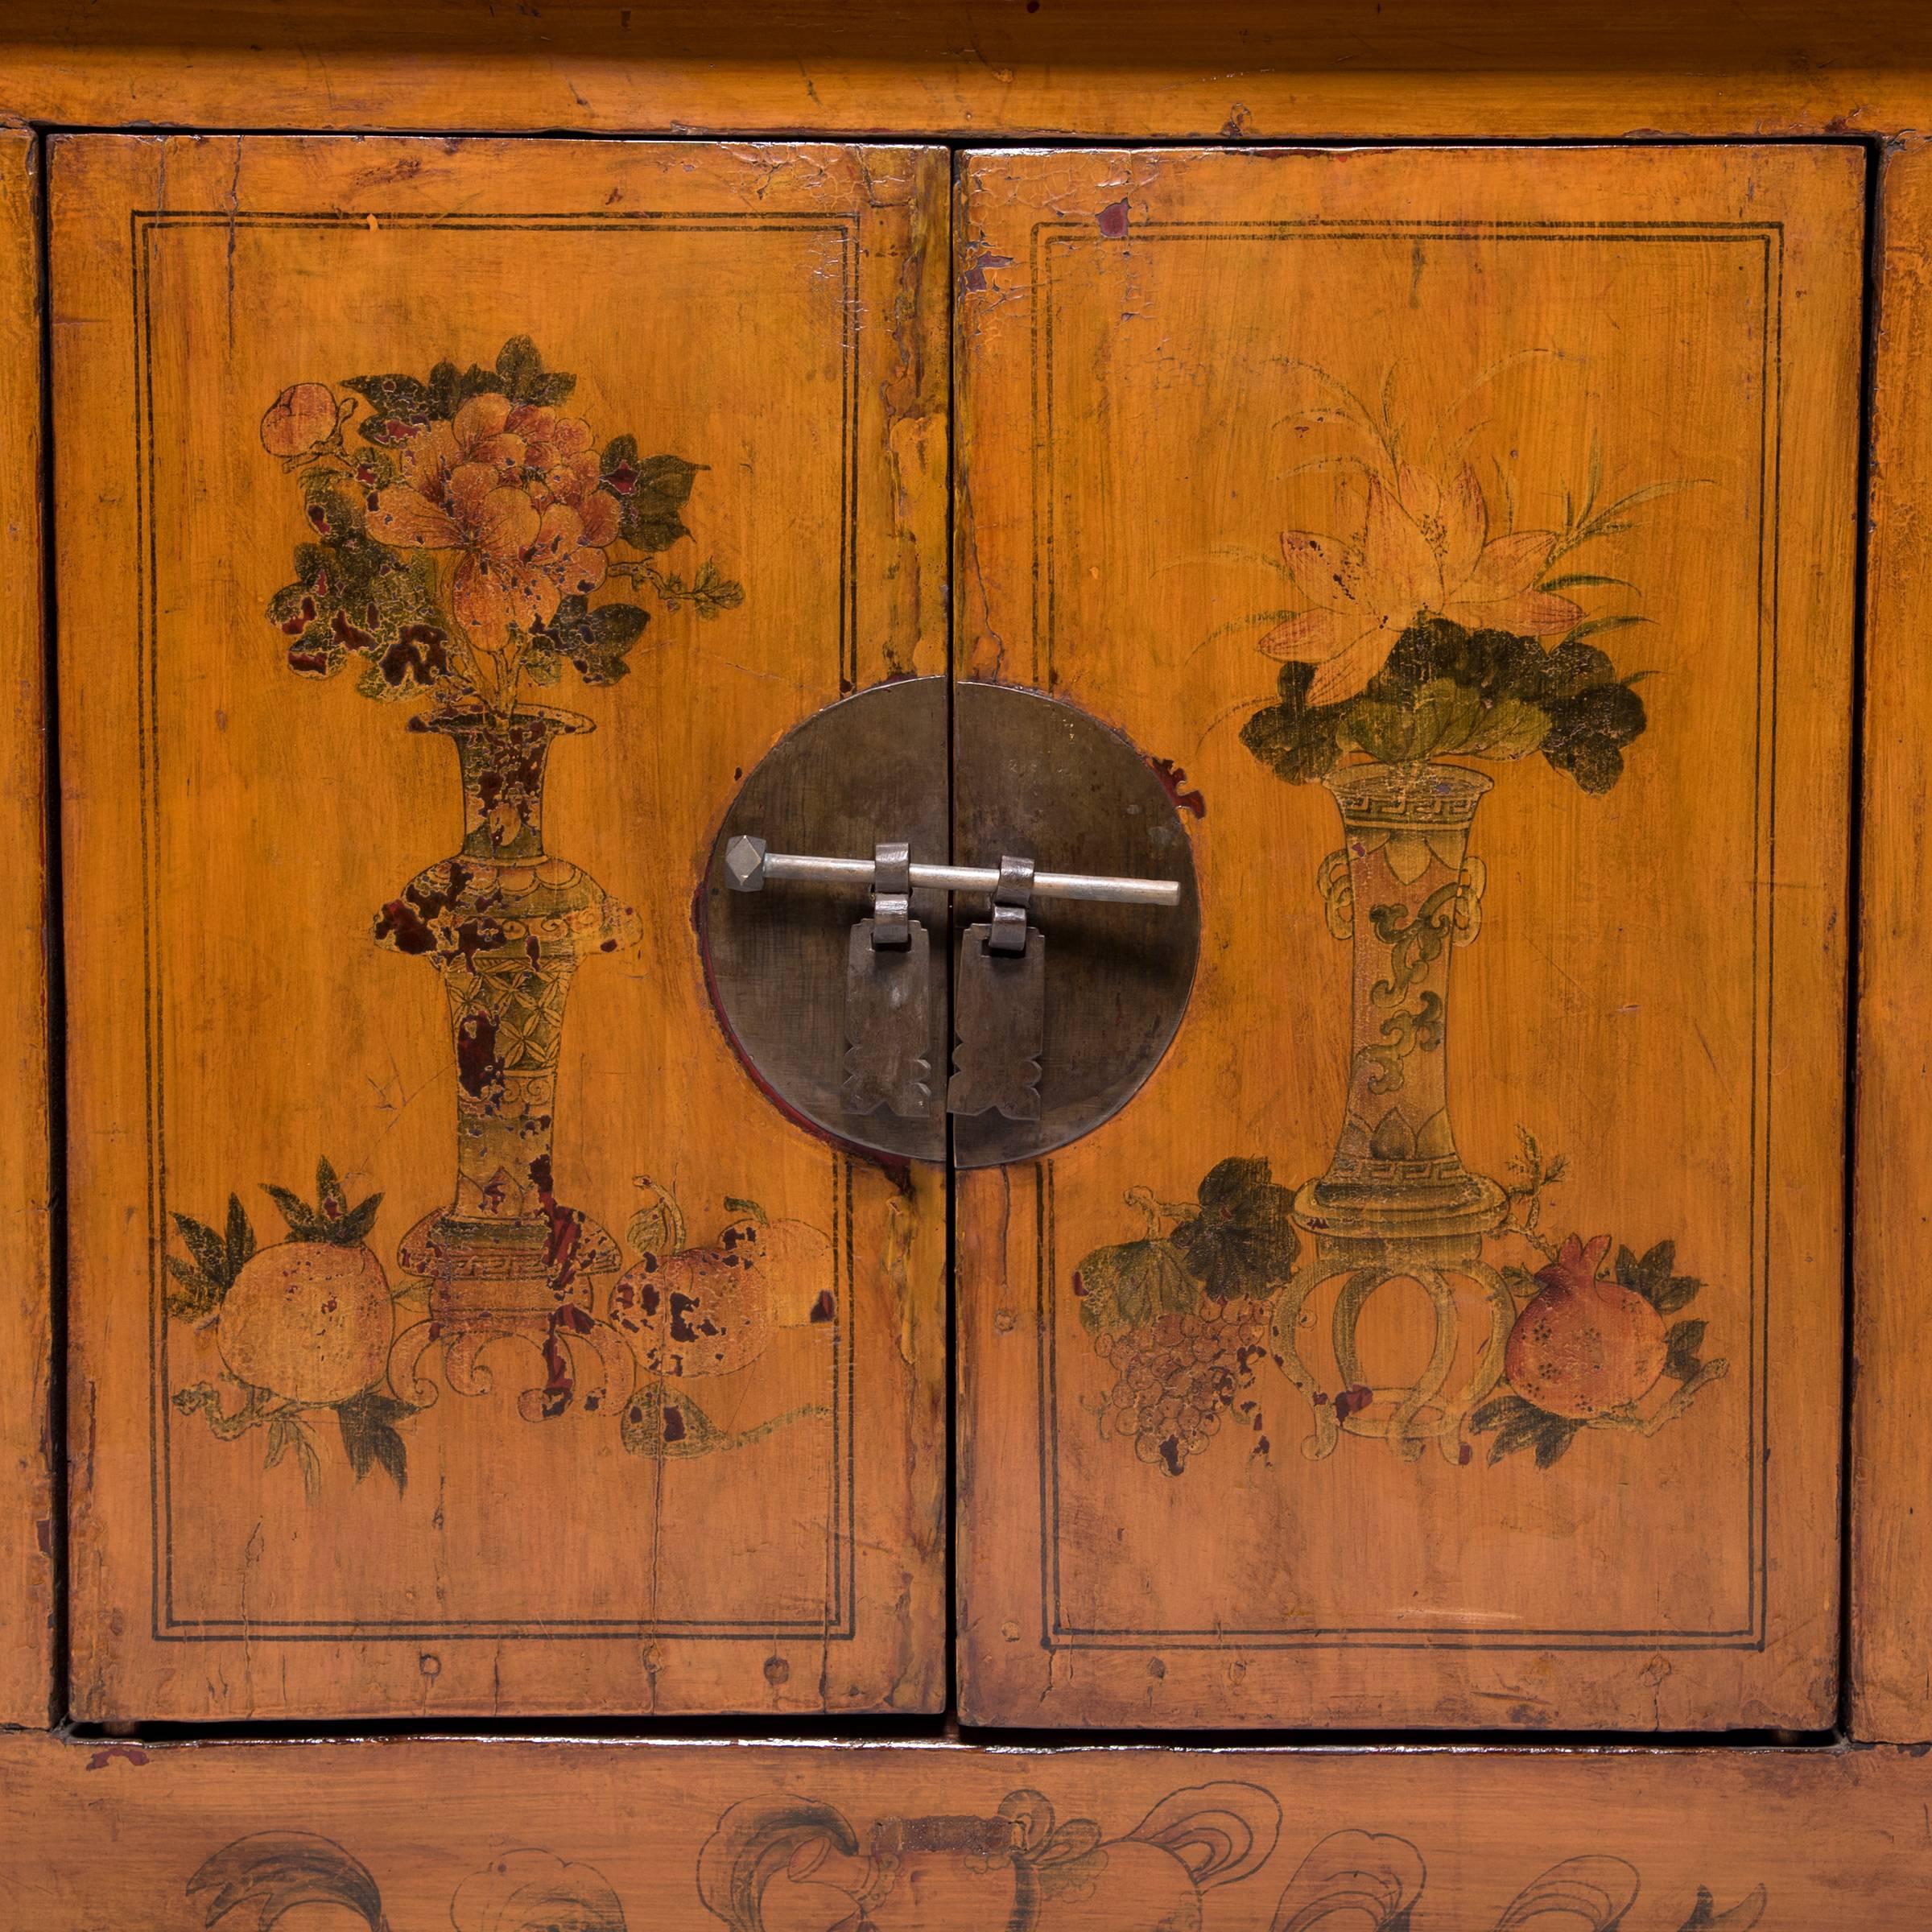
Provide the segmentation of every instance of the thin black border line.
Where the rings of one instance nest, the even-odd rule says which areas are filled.
[[[1052,1595],[1042,1600],[1042,1648],[1052,1649],[1176,1649],[1622,1651],[1625,1649],[1765,1650],[1769,1620],[1769,1407],[1772,1009],[1776,903],[1760,864],[1752,881],[1754,1003],[1748,1141],[1752,1158],[1747,1201],[1747,1244],[1754,1315],[1747,1326],[1750,1360],[1746,1510],[1747,1620],[1740,1632],[1513,1632],[1506,1641],[1464,1631],[1251,1632],[1225,1625],[1191,1631],[1088,1630],[1063,1621],[1060,1587],[1057,1344],[1051,1161],[1036,1164],[1041,1240],[1035,1250],[1044,1373],[1038,1415],[1042,1496],[1051,1493],[1051,1516],[1042,1521],[1042,1591],[1051,1558]],[[1779,576],[1778,472],[1766,464],[1782,455],[1782,353],[1783,222],[1367,221],[1312,218],[1232,221],[1151,220],[1134,224],[1133,236],[1147,240],[1353,240],[1430,233],[1444,240],[1744,242],[1756,237],[1763,254],[1758,535],[1758,662],[1754,749],[1757,844],[1775,878],[1777,600]],[[1042,598],[1035,587],[1034,682],[1055,686],[1053,252],[1042,237],[1090,237],[1091,221],[1057,217],[1034,222],[1030,252],[1036,295],[1031,321],[1035,415],[1043,430],[1033,462],[1036,581],[1045,555],[1045,639],[1039,630]],[[1765,1090],[1761,1126],[1764,1178],[1759,1173],[1761,1067]],[[1764,728],[1767,675],[1770,678],[1769,746]],[[1773,237],[1778,264],[1774,301],[1771,270]],[[1761,932],[1768,977],[1757,972]],[[1039,402],[1043,355],[1045,401]]]
[[[856,1641],[856,1459],[852,1453],[850,1405],[856,1398],[856,1343],[842,1331],[855,1317],[850,1220],[850,1164],[835,1151],[832,1164],[836,1209],[839,1175],[845,1173],[845,1290],[834,1327],[832,1534],[845,1562],[834,1564],[828,1616],[809,1622],[765,1620],[474,1620],[442,1625],[413,1620],[334,1620],[329,1623],[175,1618],[168,1335],[159,1280],[166,1210],[165,1099],[162,1059],[162,974],[158,923],[159,825],[158,555],[153,470],[152,236],[163,228],[361,230],[369,216],[270,211],[159,210],[133,208],[129,215],[134,316],[137,547],[136,634],[147,676],[136,678],[142,883],[144,1088],[149,1183],[151,1637],[158,1643],[270,1639],[288,1642],[436,1637],[441,1641],[533,1641],[634,1640],[665,1636],[768,1643],[785,1639]],[[840,503],[843,531],[838,646],[840,678],[857,676],[857,485],[859,329],[857,216],[747,214],[669,217],[630,212],[516,217],[374,215],[378,224],[463,232],[568,232],[604,224],[638,233],[836,233],[840,248],[841,401]],[[845,1484],[837,1482],[841,1395],[845,1406]],[[840,1340],[844,1340],[844,1383],[838,1375]]]

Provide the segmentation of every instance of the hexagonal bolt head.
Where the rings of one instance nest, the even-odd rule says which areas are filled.
[[[767,848],[766,840],[742,834],[729,840],[724,857],[724,867],[727,885],[733,890],[749,892],[761,890],[764,882],[764,865]]]

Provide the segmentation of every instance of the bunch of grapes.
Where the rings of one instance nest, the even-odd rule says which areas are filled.
[[[1198,1313],[1167,1313],[1109,1338],[1095,1337],[1096,1352],[1117,1372],[1117,1380],[1105,1401],[1100,1417],[1101,1434],[1133,1438],[1139,1460],[1159,1465],[1171,1476],[1180,1476],[1190,1456],[1205,1448],[1238,1400],[1253,1387],[1256,1363],[1265,1352],[1270,1304],[1260,1298],[1238,1298],[1223,1302],[1204,1302]]]

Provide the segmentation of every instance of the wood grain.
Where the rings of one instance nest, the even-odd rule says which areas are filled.
[[[1185,1925],[1212,1932],[1286,1932],[1290,1926],[1621,1928],[1623,1932],[1806,1932],[1851,1918],[1865,1932],[1918,1932],[1932,1873],[1923,1826],[1932,1766],[1896,1752],[1019,1752],[825,1745],[785,1748],[426,1741],[138,1746],[19,1740],[0,1745],[0,1806],[14,1827],[0,1843],[0,1890],[13,1924],[56,1932],[130,1923],[165,1932],[236,1932],[259,1925],[304,1932],[498,1932],[566,1925],[671,1932],[827,1932],[863,1923],[882,1932],[1147,1932]]]
[[[1203,908],[1202,963],[1187,1022],[1155,1077],[1115,1120],[1046,1163],[961,1179],[963,1711],[971,1722],[1822,1727],[1835,1712],[1842,1058],[1862,163],[1843,151],[1720,151],[973,155],[961,187],[958,450],[962,671],[1054,689],[1126,731],[1187,798]]]
[[[893,0],[795,0],[720,8],[689,0],[646,7],[580,0],[506,9],[487,0],[328,0],[295,8],[254,0],[100,0],[80,10],[56,0],[14,0],[0,27],[0,113],[56,124],[664,133],[869,133],[885,127],[927,137],[1282,139],[1885,134],[1924,126],[1932,87],[1932,33],[1916,0],[1823,10],[1801,0],[1754,4],[1744,31],[1734,10],[1637,0],[1610,11],[1582,0],[1451,5],[1439,0],[1303,0],[1263,11],[1228,0],[1179,11],[1155,0],[1001,0],[906,8]]]
[[[1878,308],[1871,444],[1859,1007],[1852,1435],[1851,1724],[1858,1737],[1914,1740],[1932,1736],[1932,1670],[1926,1640],[1932,1623],[1932,1530],[1918,1472],[1932,1421],[1924,1376],[1929,1333],[1919,1257],[1932,1212],[1932,1176],[1918,1122],[1932,1058],[1932,1018],[1925,964],[1932,898],[1922,828],[1932,772],[1926,738],[1932,696],[1922,658],[1932,546],[1924,456],[1932,430],[1926,371],[1932,364],[1932,285],[1926,260],[1932,235],[1932,152],[1918,142],[1888,153],[1880,180]]]
[[[943,163],[919,149],[105,138],[60,141],[53,160],[72,1067],[75,1710],[96,1719],[932,1707],[941,1692],[943,1188],[848,1161],[766,1103],[711,1015],[691,910],[705,853],[740,778],[786,729],[851,686],[943,663]],[[444,709],[369,700],[448,662],[500,710]],[[534,776],[519,724],[564,733]],[[448,733],[476,761],[461,799]]]
[[[51,1700],[55,1521],[48,1433],[51,1335],[43,708],[40,478],[40,321],[37,156],[31,138],[12,134],[0,139],[0,443],[7,452],[0,469],[0,680],[8,701],[0,742],[0,849],[5,855],[0,1036],[6,1039],[5,1126],[0,1128],[0,1723],[44,1724]]]

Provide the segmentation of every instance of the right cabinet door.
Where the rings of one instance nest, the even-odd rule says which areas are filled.
[[[962,1711],[974,1723],[1717,1728],[1824,1726],[1836,1710],[1847,820],[1864,158],[1847,146],[979,155],[960,181],[958,675],[1051,689],[1147,747],[1187,818],[1201,891],[1201,961],[1187,1017],[1156,1075],[1111,1121],[1051,1158],[960,1176]]]

